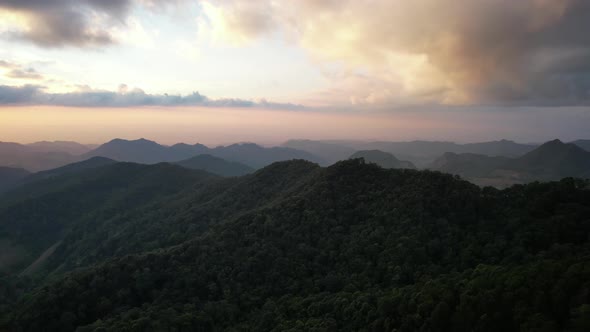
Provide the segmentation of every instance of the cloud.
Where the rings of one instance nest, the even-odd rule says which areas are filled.
[[[322,63],[339,63],[342,72],[353,78],[359,71],[371,80],[374,88],[368,89],[364,86],[344,87],[349,99],[369,104],[377,102],[386,104],[419,99],[421,95],[432,99],[432,91],[437,91],[439,103],[457,104],[543,105],[574,104],[587,104],[590,97],[590,0],[462,0],[411,0],[318,0],[282,1],[219,0],[210,2],[215,9],[214,24],[224,27],[226,33],[241,39],[265,37],[276,31],[308,50],[312,57]],[[335,80],[336,88],[342,90],[341,81]]]
[[[19,87],[14,87],[10,86],[0,85],[0,104],[27,104],[31,102],[35,98],[39,91],[39,87],[31,85],[27,85]]]
[[[20,67],[20,66],[14,63],[3,60],[0,60],[0,68],[9,69],[16,68]]]
[[[117,37],[112,35],[113,28],[118,25],[125,26],[127,17],[135,4],[157,9],[174,4],[178,4],[180,0],[173,1],[155,0],[0,0],[0,12],[8,13],[12,22],[12,29],[3,33],[3,37],[31,42],[39,46],[49,48],[57,48],[69,46],[82,48],[107,46],[118,42]]]
[[[42,75],[33,68],[29,67],[25,68],[20,64],[4,60],[0,60],[0,68],[5,70],[4,76],[8,78],[16,79],[35,80],[40,80],[44,79],[43,75]]]
[[[77,91],[65,93],[47,93],[42,86],[36,85],[12,86],[0,85],[0,106],[15,105],[48,105],[74,107],[122,107],[145,106],[195,106],[249,108],[257,107],[262,108],[287,109],[303,109],[302,105],[269,102],[265,100],[255,101],[229,98],[211,99],[197,92],[187,95],[149,94],[138,88],[130,89],[126,84],[119,85],[118,92],[103,90],[96,90],[86,86],[79,86]]]
[[[27,69],[13,69],[6,74],[6,76],[10,78],[21,79],[38,80],[42,80],[43,76],[34,69],[33,68],[29,68]]]
[[[105,19],[112,22],[125,16],[130,6],[130,0],[82,0],[78,1],[70,0],[0,0],[0,9],[20,15],[22,26],[8,34],[11,38],[26,40],[43,47],[57,47],[70,46],[85,47],[105,45],[113,43],[113,39],[106,29],[91,23],[92,19]]]

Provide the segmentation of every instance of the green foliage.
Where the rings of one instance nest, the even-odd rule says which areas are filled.
[[[21,297],[0,322],[9,331],[113,331],[479,331],[587,331],[590,302],[590,193],[588,181],[565,179],[559,182],[515,186],[505,190],[482,189],[452,176],[430,171],[388,170],[355,159],[323,169],[303,161],[277,163],[246,177],[213,181],[141,207],[124,217],[101,223],[98,219],[85,234],[83,229],[73,228],[54,258],[66,265],[78,260],[87,262],[88,267],[67,273]],[[119,242],[113,243],[113,251],[89,259],[87,248],[119,238]],[[176,238],[156,245],[141,247],[133,236],[136,231],[142,239]],[[199,231],[186,231],[196,225],[206,225]],[[155,251],[144,251],[179,243],[184,243]],[[139,226],[158,234],[152,238]],[[127,242],[140,247],[131,249]]]

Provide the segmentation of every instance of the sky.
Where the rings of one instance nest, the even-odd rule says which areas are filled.
[[[0,141],[74,140],[86,143],[100,143],[115,137],[134,139],[144,137],[171,144],[177,142],[224,144],[243,140],[275,145],[289,138],[394,140],[430,139],[469,142],[507,138],[523,142],[539,142],[555,138],[566,140],[590,137],[590,0],[297,0],[0,0]]]

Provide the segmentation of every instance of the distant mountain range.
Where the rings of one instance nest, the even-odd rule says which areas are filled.
[[[403,161],[398,159],[393,155],[389,153],[378,150],[362,150],[364,151],[359,151],[350,156],[350,159],[363,158],[367,162],[376,164],[384,168],[389,169],[397,169],[401,168],[412,169],[416,169],[415,165],[408,161]]]
[[[590,177],[590,152],[572,143],[564,143],[558,140],[554,140],[546,143],[518,158],[496,157],[467,153],[462,154],[446,153],[431,164],[429,168],[448,173],[460,175],[476,183],[483,185],[495,185],[500,187],[516,183],[523,183],[533,181],[541,181],[556,180],[566,177],[579,177],[586,178]]]
[[[401,159],[409,160],[419,167],[425,167],[437,158],[447,152],[458,153],[473,153],[491,156],[501,156],[514,157],[522,155],[534,149],[537,145],[529,144],[522,144],[507,140],[494,141],[477,143],[461,144],[450,142],[424,141],[393,142],[377,141],[372,142],[362,141],[341,141],[337,140],[329,141],[295,140],[289,140],[283,144],[283,146],[296,148],[316,154],[325,158],[331,163],[345,159],[356,151],[365,150],[378,150],[390,153]]]
[[[356,151],[367,150],[378,150],[390,153],[399,158],[411,161],[419,167],[427,167],[437,158],[448,152],[459,154],[469,153],[490,156],[519,157],[537,148],[541,144],[523,144],[508,140],[503,140],[475,143],[460,144],[451,142],[425,141],[392,142],[380,141],[327,140],[290,140],[281,145],[309,152],[321,157],[330,163],[346,159]],[[578,140],[570,142],[590,152],[590,140]]]
[[[207,155],[242,164],[253,169],[258,169],[277,161],[296,159],[303,159],[323,165],[328,165],[338,161],[347,159],[358,151],[377,150],[394,155],[396,159],[405,160],[420,168],[432,167],[434,161],[443,156],[442,160],[452,158],[453,154],[471,154],[488,156],[487,161],[475,161],[473,156],[468,163],[475,163],[484,168],[490,168],[484,164],[496,165],[495,157],[518,158],[538,147],[534,144],[522,144],[507,140],[464,144],[449,142],[423,141],[395,142],[338,141],[291,140],[278,147],[265,147],[252,143],[241,143],[211,148],[201,144],[190,144],[180,143],[170,146],[162,145],[146,139],[131,140],[115,139],[99,146],[84,145],[74,142],[61,141],[24,144],[0,142],[0,166],[25,169],[30,172],[36,172],[54,169],[62,166],[96,157],[103,157],[118,161],[154,164],[161,162],[180,162],[199,155]],[[590,150],[590,140],[578,140],[571,142],[583,149]]]
[[[199,155],[206,154],[230,161],[241,163],[253,168],[260,168],[277,161],[296,159],[303,159],[318,163],[323,163],[322,159],[310,153],[290,148],[280,147],[265,148],[253,143],[245,143],[209,148],[201,144],[190,145],[186,144],[178,144],[171,146],[165,146],[145,139],[133,140],[128,140],[116,139],[102,145],[96,149],[82,156],[85,158],[100,156],[110,158],[119,161],[124,161],[151,164],[161,162],[176,162]]]

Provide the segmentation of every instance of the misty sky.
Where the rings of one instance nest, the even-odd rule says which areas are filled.
[[[590,136],[590,0],[300,0],[296,1],[266,0],[0,0],[0,141],[73,140],[97,144],[114,137],[131,138],[145,137],[168,143],[181,141],[217,144],[241,141],[276,143],[289,138],[335,139],[340,138],[400,140],[433,139],[467,142],[505,138],[526,142],[538,142],[557,137],[568,140]]]

